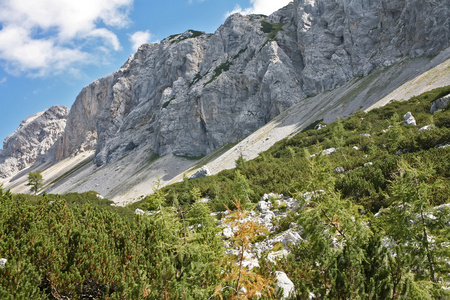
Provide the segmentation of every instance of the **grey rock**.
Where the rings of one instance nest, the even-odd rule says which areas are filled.
[[[434,114],[437,111],[445,108],[448,104],[450,100],[450,95],[436,100],[431,103],[430,113]]]
[[[0,260],[0,268],[4,268],[6,266],[7,260],[8,259],[2,258]]]
[[[263,201],[259,201],[257,205],[257,209],[262,212],[266,212],[266,211],[270,210],[271,204],[269,202]]]
[[[432,130],[434,127],[434,125],[427,125],[423,127],[422,127],[417,131],[419,132],[423,132],[428,130]]]
[[[282,295],[281,299],[287,299],[295,294],[295,287],[293,283],[287,276],[284,272],[278,271],[276,271],[276,276],[277,280],[276,289],[277,291],[281,289],[282,289]]]
[[[137,148],[147,145],[158,155],[172,154],[187,156],[205,155],[226,144],[239,141],[294,104],[300,103],[306,98],[343,85],[353,78],[366,75],[404,59],[425,55],[435,55],[449,46],[448,25],[448,6],[446,1],[363,0],[351,1],[321,0],[297,0],[268,17],[232,15],[213,35],[205,34],[195,37],[190,31],[165,39],[157,44],[145,44],[117,71],[96,81],[84,88],[73,105],[65,134],[58,148],[58,159],[89,149],[96,149],[95,163],[99,166],[118,159]],[[270,33],[262,32],[262,21],[284,25]]]
[[[319,124],[321,123],[317,124],[314,128],[316,130],[320,130],[327,127],[325,124]]]
[[[335,173],[341,174],[345,173],[345,169],[343,167],[339,166],[340,167],[336,167],[334,170]]]
[[[326,149],[322,151],[322,155],[331,155],[336,153],[336,148],[328,148],[330,149]]]
[[[439,149],[446,148],[450,146],[450,144],[445,144],[447,145],[438,145],[434,148]]]
[[[135,214],[139,215],[143,215],[147,213],[143,210],[138,208],[135,210]]]
[[[222,232],[222,235],[227,239],[228,239],[234,236],[233,230],[232,229],[227,227],[228,228],[224,228]]]
[[[416,126],[416,121],[414,117],[411,113],[412,112],[407,112],[404,116],[404,121],[403,125],[409,125]]]
[[[194,173],[189,179],[193,179],[200,178],[204,177],[211,176],[211,173],[208,167],[207,166],[203,166]]]
[[[23,120],[17,130],[6,138],[3,143],[3,149],[0,153],[0,178],[4,178],[9,177],[39,161],[52,161],[52,156],[54,156],[55,144],[61,137],[64,131],[69,113],[69,109],[64,106],[57,105],[38,113]]]

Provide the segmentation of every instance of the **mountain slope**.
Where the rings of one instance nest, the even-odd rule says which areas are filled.
[[[117,201],[137,197],[152,191],[152,182],[159,176],[164,183],[180,179],[181,175],[197,164],[204,164],[234,144],[248,137],[257,140],[258,146],[248,148],[248,139],[236,146],[223,158],[227,163],[211,163],[211,168],[216,171],[230,167],[238,156],[253,157],[276,141],[321,118],[331,120],[338,116],[345,116],[358,109],[368,107],[414,78],[448,60],[449,32],[448,1],[345,1],[323,0],[307,1],[297,0],[269,17],[232,15],[212,36],[191,30],[182,34],[169,37],[158,44],[145,44],[117,71],[86,86],[77,98],[71,109],[63,137],[55,146],[55,159],[59,161],[48,175],[54,186],[47,191],[56,192],[95,190]],[[265,133],[271,128],[284,129],[267,140],[267,134],[253,133],[266,124]],[[71,156],[83,153],[87,161],[74,169]],[[449,78],[448,71],[444,66],[441,74],[444,82]],[[212,156],[199,162],[182,157],[198,158],[205,155]],[[23,179],[5,185],[11,187],[20,185]],[[281,118],[269,123],[278,114]],[[404,89],[414,91],[415,86]]]

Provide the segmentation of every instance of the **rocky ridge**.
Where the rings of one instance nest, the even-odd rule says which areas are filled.
[[[55,154],[55,144],[61,137],[64,131],[69,112],[68,107],[57,105],[38,113],[23,120],[17,130],[6,138],[3,143],[3,150],[0,150],[0,178],[5,178],[13,175],[38,161],[42,163],[53,158]]]
[[[376,0],[372,1],[297,0],[268,17],[256,15],[245,16],[234,14],[212,35],[190,30],[182,34],[169,37],[158,44],[145,44],[117,71],[86,86],[73,105],[64,137],[58,148],[57,159],[63,159],[74,153],[96,149],[95,163],[99,166],[118,159],[140,147],[149,146],[154,154],[161,156],[169,154],[193,157],[207,154],[226,144],[239,141],[291,106],[306,98],[343,85],[353,78],[367,75],[381,67],[386,67],[406,58],[435,55],[449,46],[449,1],[397,1]]]

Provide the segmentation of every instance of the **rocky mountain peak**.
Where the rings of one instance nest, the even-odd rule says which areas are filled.
[[[49,158],[48,154],[50,150],[55,143],[61,136],[64,131],[69,110],[66,106],[57,105],[31,116],[22,121],[17,130],[6,138],[3,143],[3,149],[0,153],[0,177],[5,178],[12,175],[36,162],[37,159],[45,160]]]

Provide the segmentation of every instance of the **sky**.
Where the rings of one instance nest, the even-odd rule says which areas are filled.
[[[120,68],[142,43],[156,43],[170,35],[184,32],[191,29],[212,33],[233,13],[249,14],[254,13],[267,15],[288,4],[291,0],[100,0],[0,0],[0,150],[3,145],[4,138],[15,131],[22,120],[53,105],[65,105],[70,108],[81,89],[91,82]]]

